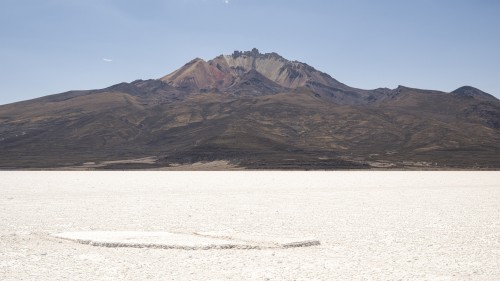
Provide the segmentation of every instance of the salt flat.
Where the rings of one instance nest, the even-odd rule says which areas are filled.
[[[0,172],[0,280],[500,280],[500,172],[210,172],[151,172]],[[184,233],[234,233],[240,237],[315,237],[322,243],[316,246],[279,249],[214,249],[198,250],[110,247],[103,247],[81,244],[51,236],[54,232],[135,231]]]

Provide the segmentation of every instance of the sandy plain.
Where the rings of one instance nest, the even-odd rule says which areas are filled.
[[[500,280],[500,172],[373,172],[367,171],[325,172],[96,172],[0,172],[0,280]],[[316,246],[281,249],[220,249],[196,250],[98,247],[56,238],[50,234],[69,231],[166,231],[178,233],[211,232],[231,232],[243,235],[280,236],[286,235],[315,237],[322,243]]]

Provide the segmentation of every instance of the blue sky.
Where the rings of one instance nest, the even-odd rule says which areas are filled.
[[[368,89],[383,87],[395,88],[399,85],[446,91],[451,91],[463,85],[472,85],[500,98],[500,1],[492,0],[230,0],[0,0],[0,104],[12,102],[70,90],[103,88],[123,81],[128,82],[138,79],[158,78],[173,71],[195,57],[210,59],[220,54],[229,54],[236,50],[249,50],[255,46],[262,52],[276,52],[289,59],[302,61],[353,87]]]

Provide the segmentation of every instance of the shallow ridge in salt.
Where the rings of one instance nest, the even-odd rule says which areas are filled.
[[[68,240],[79,243],[103,247],[120,247],[143,248],[168,249],[198,250],[221,249],[281,249],[296,247],[307,247],[320,245],[319,241],[313,238],[299,239],[301,238],[279,237],[272,237],[261,235],[256,235],[232,233],[204,232],[196,232],[191,234],[162,232],[124,231],[82,231],[78,232],[65,232],[52,234],[53,237]]]

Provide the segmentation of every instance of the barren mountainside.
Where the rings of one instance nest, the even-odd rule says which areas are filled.
[[[141,80],[118,84],[104,89],[68,92],[16,103],[0,106],[0,168],[85,168],[113,169],[173,167],[183,164],[223,160],[235,167],[255,169],[331,169],[354,168],[494,168],[500,168],[500,100],[473,87],[465,86],[450,93],[399,86],[395,89],[360,90],[346,85],[304,63],[287,60],[275,53],[263,54],[254,49],[246,52],[235,51],[232,55],[222,55],[208,61],[196,58],[174,72],[159,79]]]

